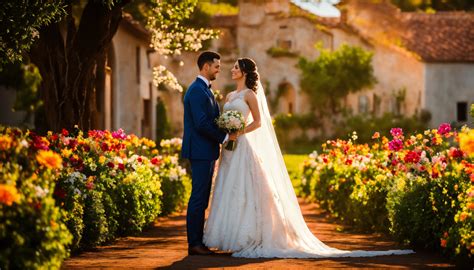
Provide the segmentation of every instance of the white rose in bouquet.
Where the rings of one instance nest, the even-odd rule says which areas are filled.
[[[227,133],[231,133],[243,130],[245,127],[245,120],[241,112],[234,110],[228,110],[223,113],[215,120],[218,127],[223,130]],[[225,147],[226,151],[227,150],[233,151],[234,150],[236,146],[236,142],[235,141],[229,140]]]

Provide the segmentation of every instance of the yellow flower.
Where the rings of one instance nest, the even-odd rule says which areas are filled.
[[[72,154],[72,150],[68,149],[63,149],[61,150],[61,154],[63,157],[70,158],[68,157]]]
[[[11,147],[12,143],[12,139],[8,136],[4,135],[1,135],[0,138],[0,150],[7,150]]]
[[[20,196],[15,186],[9,185],[0,184],[0,203],[10,206],[14,203],[18,203],[19,199],[20,201]]]
[[[104,164],[106,160],[107,159],[103,156],[100,156],[99,158],[99,162],[100,164]]]
[[[47,167],[50,168],[61,168],[62,164],[62,159],[60,155],[51,151],[48,151],[40,150],[36,156],[37,161],[42,165]]]
[[[459,134],[459,140],[460,148],[469,155],[473,155],[474,157],[474,130],[469,130],[468,132]]]
[[[419,141],[420,140],[423,138],[423,135],[421,134],[417,134],[416,137]]]

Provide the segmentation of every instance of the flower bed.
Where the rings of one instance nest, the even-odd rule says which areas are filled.
[[[49,133],[45,138],[28,131],[24,132],[16,129],[0,128],[0,163],[2,178],[0,185],[0,242],[4,248],[0,250],[0,265],[1,269],[16,268],[58,268],[62,260],[69,255],[69,250],[74,251],[102,244],[122,235],[136,234],[153,221],[159,214],[168,214],[182,207],[189,194],[189,178],[186,172],[178,163],[177,153],[180,147],[180,139],[173,139],[174,144],[164,145],[160,152],[153,141],[147,139],[125,134],[120,130],[114,132],[91,130],[85,135],[80,129],[69,132],[65,130],[58,134]]]
[[[308,198],[318,201],[321,205],[335,216],[350,224],[363,229],[384,231],[393,234],[399,241],[418,247],[439,250],[458,259],[472,261],[474,252],[474,131],[464,127],[460,132],[452,131],[448,124],[443,124],[438,129],[428,130],[421,134],[405,135],[401,129],[391,129],[391,138],[381,137],[378,133],[374,134],[372,144],[356,144],[357,134],[347,141],[341,140],[328,141],[324,146],[321,154],[314,153],[305,161],[300,189]]]

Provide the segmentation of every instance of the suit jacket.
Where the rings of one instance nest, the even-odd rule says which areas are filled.
[[[203,80],[197,78],[189,87],[184,97],[184,130],[181,154],[182,158],[206,160],[217,160],[219,157],[219,146],[227,134],[218,128],[214,121],[220,115],[219,106],[209,88]]]

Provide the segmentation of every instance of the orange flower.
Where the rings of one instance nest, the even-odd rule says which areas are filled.
[[[460,148],[469,155],[473,155],[474,157],[474,130],[470,130],[469,132],[459,134],[459,138]]]
[[[375,139],[380,138],[380,133],[379,132],[375,132],[372,137],[372,139]]]
[[[50,168],[61,168],[62,166],[62,159],[60,155],[51,151],[48,151],[40,150],[36,156],[37,161],[42,165],[47,167]]]
[[[445,239],[441,239],[440,243],[441,247],[445,248],[447,244],[447,240]]]
[[[474,203],[468,203],[467,205],[468,209],[473,210],[474,210]]]
[[[20,196],[15,186],[9,185],[0,184],[0,203],[10,206],[14,203],[18,203]]]
[[[0,137],[0,150],[7,150],[11,147],[12,143],[12,139],[9,136],[3,135],[1,136]]]
[[[464,221],[468,216],[468,213],[464,212],[463,211],[460,215],[459,219],[460,221]]]

